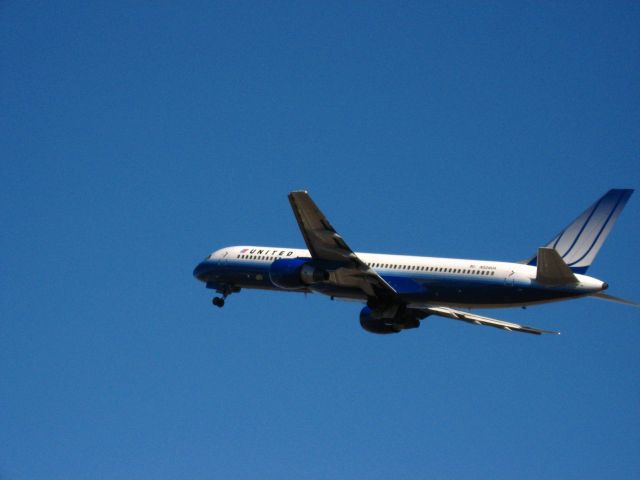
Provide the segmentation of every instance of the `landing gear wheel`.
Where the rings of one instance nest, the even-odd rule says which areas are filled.
[[[212,301],[213,305],[217,306],[217,307],[221,308],[224,306],[225,302],[224,298],[220,297],[214,297]]]

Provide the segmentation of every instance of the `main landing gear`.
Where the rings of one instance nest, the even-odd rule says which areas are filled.
[[[231,286],[227,286],[217,289],[217,293],[219,293],[223,296],[217,296],[212,299],[212,304],[217,307],[221,308],[225,305],[225,301],[226,297],[232,293],[236,293],[240,291],[240,287]]]

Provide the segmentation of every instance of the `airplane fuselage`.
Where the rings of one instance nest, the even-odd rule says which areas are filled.
[[[406,305],[411,308],[418,308],[434,305],[468,308],[492,308],[526,306],[592,295],[607,288],[607,284],[592,277],[576,274],[577,283],[570,285],[565,284],[557,286],[539,283],[536,279],[537,267],[518,263],[367,253],[354,253],[396,290]],[[274,263],[286,259],[313,262],[310,252],[305,249],[247,246],[231,246],[215,251],[195,268],[194,275],[210,288],[220,291],[236,291],[241,288],[286,291],[315,292],[339,299],[367,302],[367,295],[359,288],[344,287],[344,280],[339,287],[333,280],[341,275],[339,266],[332,270],[331,265],[326,265],[324,269],[330,277],[287,288],[274,281]]]

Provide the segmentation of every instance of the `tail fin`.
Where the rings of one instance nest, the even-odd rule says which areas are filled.
[[[549,242],[545,246],[556,250],[564,261],[574,273],[585,273],[591,264],[612,228],[625,205],[633,192],[633,189],[611,189]],[[535,266],[538,264],[538,254],[523,263]]]

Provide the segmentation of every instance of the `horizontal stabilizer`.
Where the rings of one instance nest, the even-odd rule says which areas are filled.
[[[613,302],[622,304],[629,305],[640,308],[640,303],[606,294],[601,292],[599,292],[591,296],[600,299]]]
[[[577,279],[570,268],[563,260],[554,248],[544,247],[538,248],[538,259],[536,279],[537,282],[546,285],[561,285],[578,283]]]

